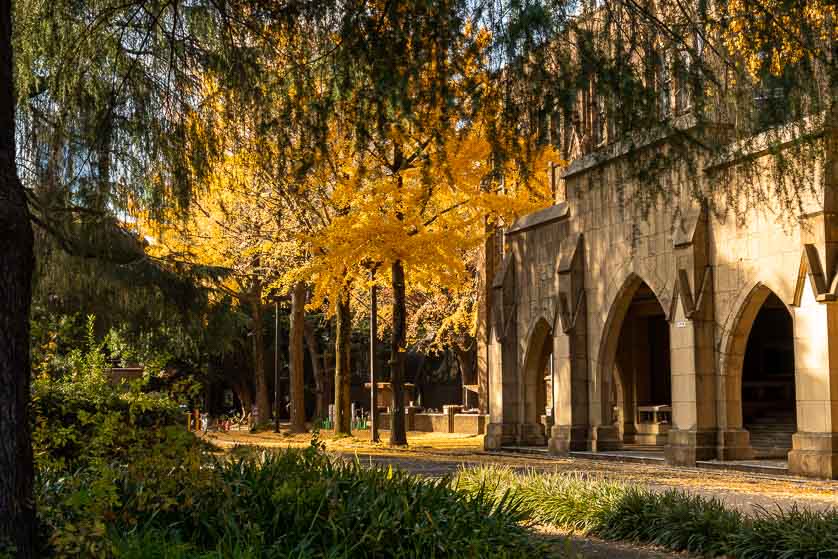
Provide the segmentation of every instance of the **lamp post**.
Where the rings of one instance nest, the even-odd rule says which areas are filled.
[[[274,297],[275,311],[275,336],[274,359],[274,380],[275,384],[274,389],[274,433],[280,433],[280,424],[279,391],[278,359],[279,349],[279,322],[278,318],[279,304],[279,300]]]
[[[370,429],[372,442],[379,442],[378,424],[377,417],[377,393],[378,365],[376,357],[377,341],[377,286],[373,283],[375,275],[375,268],[370,269],[370,279],[371,283],[370,288],[370,383],[371,387],[370,392],[371,401],[370,410]]]

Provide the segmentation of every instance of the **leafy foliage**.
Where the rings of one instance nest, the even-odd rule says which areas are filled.
[[[36,467],[43,469],[73,470],[78,468],[103,467],[115,460],[125,461],[158,445],[172,444],[177,448],[178,430],[172,427],[180,422],[181,413],[176,403],[165,394],[141,392],[138,387],[115,386],[109,382],[106,359],[101,342],[97,342],[93,334],[93,316],[88,318],[87,347],[73,349],[68,358],[70,372],[60,376],[42,374],[35,379],[32,386],[33,445]]]
[[[104,470],[86,470],[70,475],[49,470],[42,472],[38,485],[39,506],[51,546],[47,552],[58,557],[81,553],[91,557],[393,557],[504,557],[537,555],[540,549],[528,539],[519,506],[510,500],[497,503],[480,494],[470,496],[452,490],[445,481],[423,479],[389,469],[368,469],[357,463],[328,457],[315,441],[309,449],[275,452],[241,449],[228,459],[211,458],[194,451],[182,455],[167,453]]]
[[[838,538],[835,531],[838,526],[838,509],[819,512],[793,507],[788,510],[761,510],[753,517],[727,508],[717,499],[710,499],[676,490],[657,491],[584,474],[545,474],[533,472],[519,474],[508,468],[485,467],[462,470],[453,483],[454,488],[470,494],[489,494],[499,502],[512,498],[519,501],[529,518],[538,522],[609,539],[655,544],[676,551],[687,551],[713,557],[784,559],[794,557],[838,557]]]

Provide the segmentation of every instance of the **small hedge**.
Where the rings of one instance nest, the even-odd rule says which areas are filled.
[[[788,510],[760,510],[752,516],[728,509],[718,499],[710,499],[675,490],[655,492],[645,488],[581,474],[542,474],[533,472],[518,474],[508,468],[485,467],[462,470],[453,483],[455,488],[466,493],[494,495],[496,499],[508,499],[511,494],[534,521],[597,536],[606,539],[656,544],[674,551],[687,551],[713,557],[724,556],[751,559],[827,558],[838,557],[838,510],[815,512],[795,507]]]

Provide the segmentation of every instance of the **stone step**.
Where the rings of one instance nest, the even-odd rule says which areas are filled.
[[[788,425],[795,425],[795,417],[792,415],[781,414],[783,415],[767,415],[754,418],[747,423],[751,425],[771,425],[775,424]]]
[[[793,425],[746,425],[745,427],[751,434],[762,433],[792,433],[796,432],[796,427]]]

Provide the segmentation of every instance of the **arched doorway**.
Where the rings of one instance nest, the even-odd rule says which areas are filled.
[[[666,444],[668,430],[671,423],[671,386],[669,325],[663,309],[653,291],[645,282],[641,282],[633,294],[620,328],[613,368],[615,394],[611,397],[614,403],[613,418],[618,425],[624,443],[652,447],[661,447]]]
[[[526,444],[546,444],[549,430],[553,420],[552,408],[552,393],[553,343],[552,330],[546,320],[540,319],[532,329],[524,362],[522,384],[523,388],[522,415],[521,422],[524,426],[522,434],[525,439]]]
[[[750,443],[756,458],[785,458],[792,445],[792,436],[796,430],[795,370],[792,316],[782,301],[772,292],[768,292],[750,326],[742,364],[741,398],[743,427],[750,432]]]

